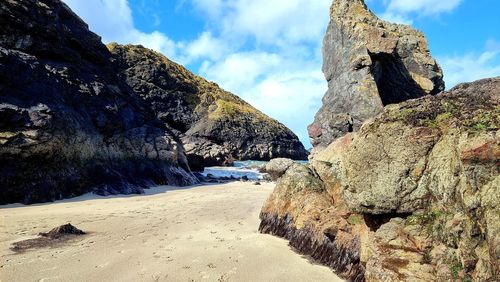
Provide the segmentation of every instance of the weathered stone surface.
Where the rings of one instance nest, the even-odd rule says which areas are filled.
[[[262,172],[266,172],[270,175],[272,180],[275,181],[283,175],[287,170],[287,169],[295,163],[293,160],[285,158],[275,158],[277,159],[273,159],[266,164]]]
[[[323,71],[328,82],[328,90],[323,99],[323,106],[317,114],[313,123],[309,127],[309,133],[312,143],[316,150],[325,148],[335,139],[349,132],[357,131],[364,122],[382,112],[384,105],[396,103],[430,94],[434,95],[444,90],[444,85],[442,72],[435,60],[431,57],[426,39],[422,33],[408,26],[394,24],[378,19],[366,6],[362,0],[335,0],[330,11],[331,20],[326,33],[323,44]]]
[[[345,169],[344,184],[347,188],[344,197],[350,207],[359,212],[375,214],[398,213],[410,213],[421,208],[435,196],[442,202],[455,201],[458,191],[450,188],[468,185],[462,176],[469,180],[475,191],[484,183],[485,179],[491,179],[496,172],[495,165],[500,155],[496,130],[500,124],[498,120],[499,116],[500,78],[474,82],[472,89],[462,86],[438,96],[414,100],[388,107],[381,115],[363,125],[353,142],[345,154],[344,163]],[[469,166],[481,174],[482,181],[474,179],[479,176],[467,171]]]
[[[425,97],[386,107],[383,113],[365,123],[358,132],[345,135],[315,154],[308,167],[293,165],[278,182],[275,190],[263,207],[261,231],[288,238],[298,250],[313,257],[330,258],[320,260],[348,279],[365,279],[369,281],[498,281],[500,273],[500,210],[499,206],[500,192],[500,77],[460,85],[441,95]],[[328,247],[332,242],[341,244],[343,231],[354,243],[339,253]],[[355,274],[344,270],[346,265],[361,266]],[[343,263],[333,263],[334,257]]]
[[[189,185],[197,181],[189,172],[185,153],[176,141],[176,137],[162,124],[148,108],[148,104],[135,94],[122,78],[117,76],[111,60],[111,55],[98,36],[89,31],[87,25],[81,20],[63,3],[57,0],[0,1],[0,101],[0,204],[15,202],[31,203],[48,201],[78,195],[91,191],[101,194],[132,193],[142,193],[144,187],[155,184]]]
[[[145,100],[150,103],[157,116],[181,137],[193,167],[197,167],[230,164],[234,160],[269,160],[273,158],[284,157],[296,159],[307,159],[307,152],[295,134],[283,125],[265,115],[238,97],[222,89],[216,84],[195,75],[186,69],[158,53],[140,46],[111,44],[107,46],[114,55],[115,62],[119,67],[121,74],[131,87]],[[204,164],[199,164],[202,158]]]
[[[353,214],[347,210],[345,205],[335,205],[341,199],[334,196],[340,193],[340,187],[327,186],[319,178],[314,168],[294,163],[278,181],[274,192],[266,202],[260,215],[261,223],[259,228],[260,232],[272,234],[289,240],[291,246],[301,253],[308,255],[313,259],[334,269],[338,275],[354,281],[363,281],[364,268],[360,261],[360,237],[365,231],[358,229],[362,227],[357,220],[363,220],[357,215]]]

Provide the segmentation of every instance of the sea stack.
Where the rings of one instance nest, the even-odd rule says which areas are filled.
[[[382,112],[384,106],[427,95],[434,95],[444,90],[443,74],[439,66],[430,54],[428,44],[424,34],[406,25],[394,24],[379,19],[370,11],[362,0],[335,0],[330,9],[330,21],[323,43],[323,71],[328,84],[328,89],[323,99],[323,105],[317,114],[314,121],[308,128],[310,139],[316,151],[329,145],[333,140],[349,132],[358,131],[363,122]]]

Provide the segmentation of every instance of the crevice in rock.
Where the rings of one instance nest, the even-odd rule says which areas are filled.
[[[393,54],[381,53],[369,53],[372,61],[371,72],[376,82],[380,97],[384,106],[391,104],[399,103],[407,100],[417,98],[426,95],[425,91],[415,82],[404,64],[399,57]]]
[[[290,245],[297,252],[307,256],[314,261],[332,268],[336,274],[348,281],[359,282],[365,281],[364,274],[366,270],[360,260],[360,253],[359,238],[354,237],[353,240],[359,244],[353,244],[354,248],[349,248],[337,243],[335,235],[328,232],[328,236],[323,234],[323,240],[319,240],[311,227],[305,227],[301,229],[294,228],[292,217],[288,215],[281,217],[275,214],[260,213],[261,223],[258,230],[262,233],[269,234],[287,239]]]
[[[371,231],[375,232],[384,224],[388,222],[393,218],[401,218],[406,219],[409,215],[410,217],[411,213],[393,213],[389,214],[379,214],[381,215],[373,214],[363,214],[363,216],[365,223],[370,229]]]

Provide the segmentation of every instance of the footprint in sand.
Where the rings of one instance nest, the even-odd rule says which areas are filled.
[[[212,263],[210,263],[206,265],[208,266],[208,267],[212,269],[216,268],[216,266]]]
[[[156,274],[152,274],[151,277],[153,281],[159,281],[161,277],[161,273],[154,273]]]
[[[228,281],[229,277],[230,276],[226,273],[222,275],[218,278],[218,280],[216,281],[220,282],[224,282]]]
[[[59,277],[57,276],[54,277],[42,278],[37,281],[40,282],[45,282],[49,280],[57,279]]]
[[[200,271],[199,273],[202,279],[209,279],[210,277],[209,273],[208,275],[207,272],[203,271]]]

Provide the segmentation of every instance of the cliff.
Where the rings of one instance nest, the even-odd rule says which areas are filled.
[[[142,193],[144,188],[155,184],[190,185],[199,182],[192,174],[189,165],[199,171],[203,166],[229,164],[235,159],[252,159],[263,160],[282,156],[300,159],[307,158],[307,153],[295,135],[283,125],[260,112],[236,96],[197,76],[160,54],[139,46],[102,45],[100,37],[89,31],[88,26],[60,0],[35,0],[19,1],[13,0],[0,2],[0,139],[0,204],[15,202],[31,203],[48,201],[75,196],[91,191],[102,195],[122,193]]]
[[[107,46],[112,53],[120,74],[141,98],[149,103],[159,119],[180,136],[184,144],[192,167],[212,166],[230,163],[234,160],[269,160],[273,158],[284,157],[296,159],[307,159],[307,153],[295,134],[282,124],[262,113],[235,95],[223,90],[216,84],[195,75],[182,66],[172,61],[158,53],[140,46],[111,44]]]
[[[329,145],[333,140],[350,132],[357,131],[365,121],[381,113],[384,106],[428,95],[434,95],[444,90],[443,74],[435,60],[431,57],[425,36],[420,32],[405,25],[393,24],[379,19],[369,10],[362,0],[334,0],[329,14],[331,19],[323,43],[323,71],[328,84],[328,89],[323,99],[323,105],[308,129],[312,144],[317,151]]]
[[[91,191],[103,195],[121,193],[142,193],[144,187],[156,184],[189,185],[196,183],[197,179],[190,174],[185,153],[173,134],[157,119],[147,103],[138,97],[126,83],[116,75],[111,63],[111,55],[99,37],[88,30],[87,25],[76,16],[64,3],[54,0],[0,1],[0,101],[0,204],[15,202],[31,203],[48,201],[75,196]]]

